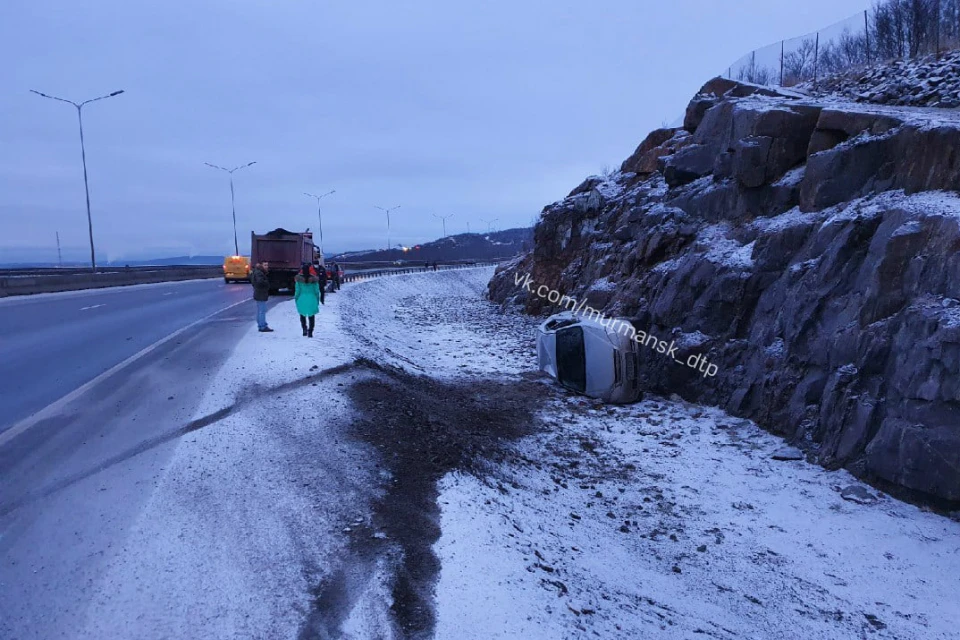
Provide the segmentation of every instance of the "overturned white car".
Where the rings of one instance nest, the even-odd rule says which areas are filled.
[[[637,401],[641,394],[638,377],[639,365],[639,344],[630,336],[616,330],[624,323],[632,326],[630,320],[621,317],[609,323],[609,328],[597,320],[585,318],[567,311],[550,317],[539,326],[537,339],[538,365],[540,369],[555,378],[562,385],[572,391],[613,403],[628,403]]]

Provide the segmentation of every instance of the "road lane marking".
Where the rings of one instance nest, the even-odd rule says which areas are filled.
[[[179,329],[139,351],[81,386],[0,433],[0,448],[8,442],[42,420],[57,415],[62,407],[77,399],[100,382],[110,377],[141,358],[190,329],[224,312],[248,301],[253,298],[245,298],[195,321]]]
[[[100,304],[84,307],[79,310],[82,311],[94,309],[106,306],[105,302],[104,304]]]

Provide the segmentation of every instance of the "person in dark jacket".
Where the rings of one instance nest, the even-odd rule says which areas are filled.
[[[312,272],[318,279],[320,294],[319,300],[321,304],[325,304],[325,290],[327,286],[327,272],[325,267],[320,264],[319,260],[315,260]]]
[[[332,271],[334,290],[339,291],[341,287],[341,274],[340,267],[338,263],[333,263],[332,267]]]
[[[318,278],[312,274],[313,269],[311,264],[303,264],[300,272],[295,278],[295,298],[297,310],[299,314],[304,337],[312,337],[315,325],[315,316],[319,310],[319,302],[320,294]]]
[[[266,314],[266,304],[269,297],[270,285],[268,276],[269,266],[267,262],[257,263],[250,275],[250,279],[253,289],[253,297],[256,303],[257,309],[257,321],[259,332],[272,332],[273,330],[267,325]]]

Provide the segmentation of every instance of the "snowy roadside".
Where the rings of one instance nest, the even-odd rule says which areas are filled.
[[[138,637],[270,638],[297,637],[314,606],[312,591],[335,568],[348,542],[343,527],[363,519],[365,506],[377,489],[369,451],[358,445],[340,446],[338,433],[329,427],[336,420],[350,420],[349,404],[336,377],[311,379],[320,371],[349,363],[354,355],[348,340],[338,329],[338,294],[332,295],[318,316],[314,339],[303,338],[293,301],[281,301],[267,315],[275,333],[259,334],[251,316],[250,329],[221,368],[193,417],[209,423],[179,439],[165,468],[158,473],[151,496],[129,531],[123,548],[112,555],[100,584],[91,586],[100,594],[89,608],[77,636],[86,638],[127,637],[136,628]]]
[[[478,626],[489,631],[486,637],[574,637],[587,630],[605,637],[689,638],[695,633],[717,638],[955,638],[960,621],[956,597],[960,585],[960,524],[877,494],[845,472],[830,473],[805,462],[773,460],[782,443],[750,423],[716,411],[653,398],[628,408],[596,407],[573,397],[558,399],[543,418],[551,422],[551,432],[522,442],[515,461],[503,467],[496,486],[471,476],[453,475],[444,480],[441,499],[443,537],[436,548],[444,564],[438,596],[439,616],[438,637],[455,637]]]
[[[385,277],[369,281],[349,290],[343,302],[344,330],[361,344],[363,350],[392,365],[441,380],[454,380],[469,376],[517,374],[528,368],[528,354],[533,345],[533,334],[520,332],[524,337],[518,340],[518,326],[531,330],[537,322],[522,316],[491,313],[493,305],[481,295],[494,270],[490,267]]]
[[[429,595],[411,600],[412,618],[438,638],[694,637],[735,638],[951,638],[960,626],[960,524],[878,494],[844,472],[831,473],[802,461],[772,459],[783,443],[751,423],[679,401],[651,398],[629,407],[606,407],[569,395],[535,374],[534,318],[502,313],[482,297],[493,269],[477,269],[391,276],[349,285],[326,299],[313,340],[302,337],[292,302],[280,302],[267,316],[276,333],[258,334],[253,324],[206,393],[195,417],[203,425],[178,441],[123,549],[113,555],[82,627],[81,637],[121,637],[128,628],[144,629],[141,637],[321,637],[396,638],[399,577],[412,570]],[[438,482],[415,470],[461,460],[429,445],[450,434],[439,427],[476,432],[497,442],[495,459],[487,465],[457,465]],[[512,442],[499,411],[511,411],[524,394],[538,396],[526,437]],[[379,372],[354,365],[359,356],[394,369]],[[405,512],[383,515],[400,503]],[[434,612],[417,609],[427,600]]]
[[[560,638],[581,636],[689,638],[695,633],[718,638],[951,638],[960,626],[956,595],[960,590],[960,524],[879,494],[845,472],[829,472],[800,460],[773,460],[793,456],[778,438],[717,410],[655,397],[629,407],[603,407],[545,385],[542,391],[555,399],[539,415],[549,430],[518,443],[513,458],[487,478],[453,472],[440,483],[441,536],[435,547],[442,566],[437,590],[437,638],[498,637]],[[351,298],[369,326],[389,327],[386,339],[392,357],[420,371],[446,379],[494,376],[518,379],[535,368],[532,319],[502,314],[480,298],[487,278],[467,275],[450,284],[452,299],[432,290],[429,280],[403,287],[385,280]]]
[[[434,548],[442,564],[436,592],[437,638],[490,637],[562,638],[579,636],[688,638],[695,634],[719,638],[952,638],[960,626],[960,610],[954,605],[960,588],[960,523],[886,497],[844,472],[829,472],[800,460],[773,460],[793,456],[780,439],[718,410],[655,397],[628,407],[606,407],[568,394],[545,381],[541,388],[551,400],[538,416],[548,429],[516,444],[511,459],[486,476],[452,471],[440,483],[441,536]],[[353,292],[346,304],[357,339],[398,365],[446,381],[529,379],[535,368],[534,319],[500,312],[482,297],[491,269],[436,280],[427,275],[375,281]]]

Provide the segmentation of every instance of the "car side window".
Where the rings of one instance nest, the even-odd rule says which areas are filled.
[[[586,392],[586,374],[584,341],[582,327],[575,326],[556,331],[556,349],[557,377],[559,382],[566,387],[580,393]]]

